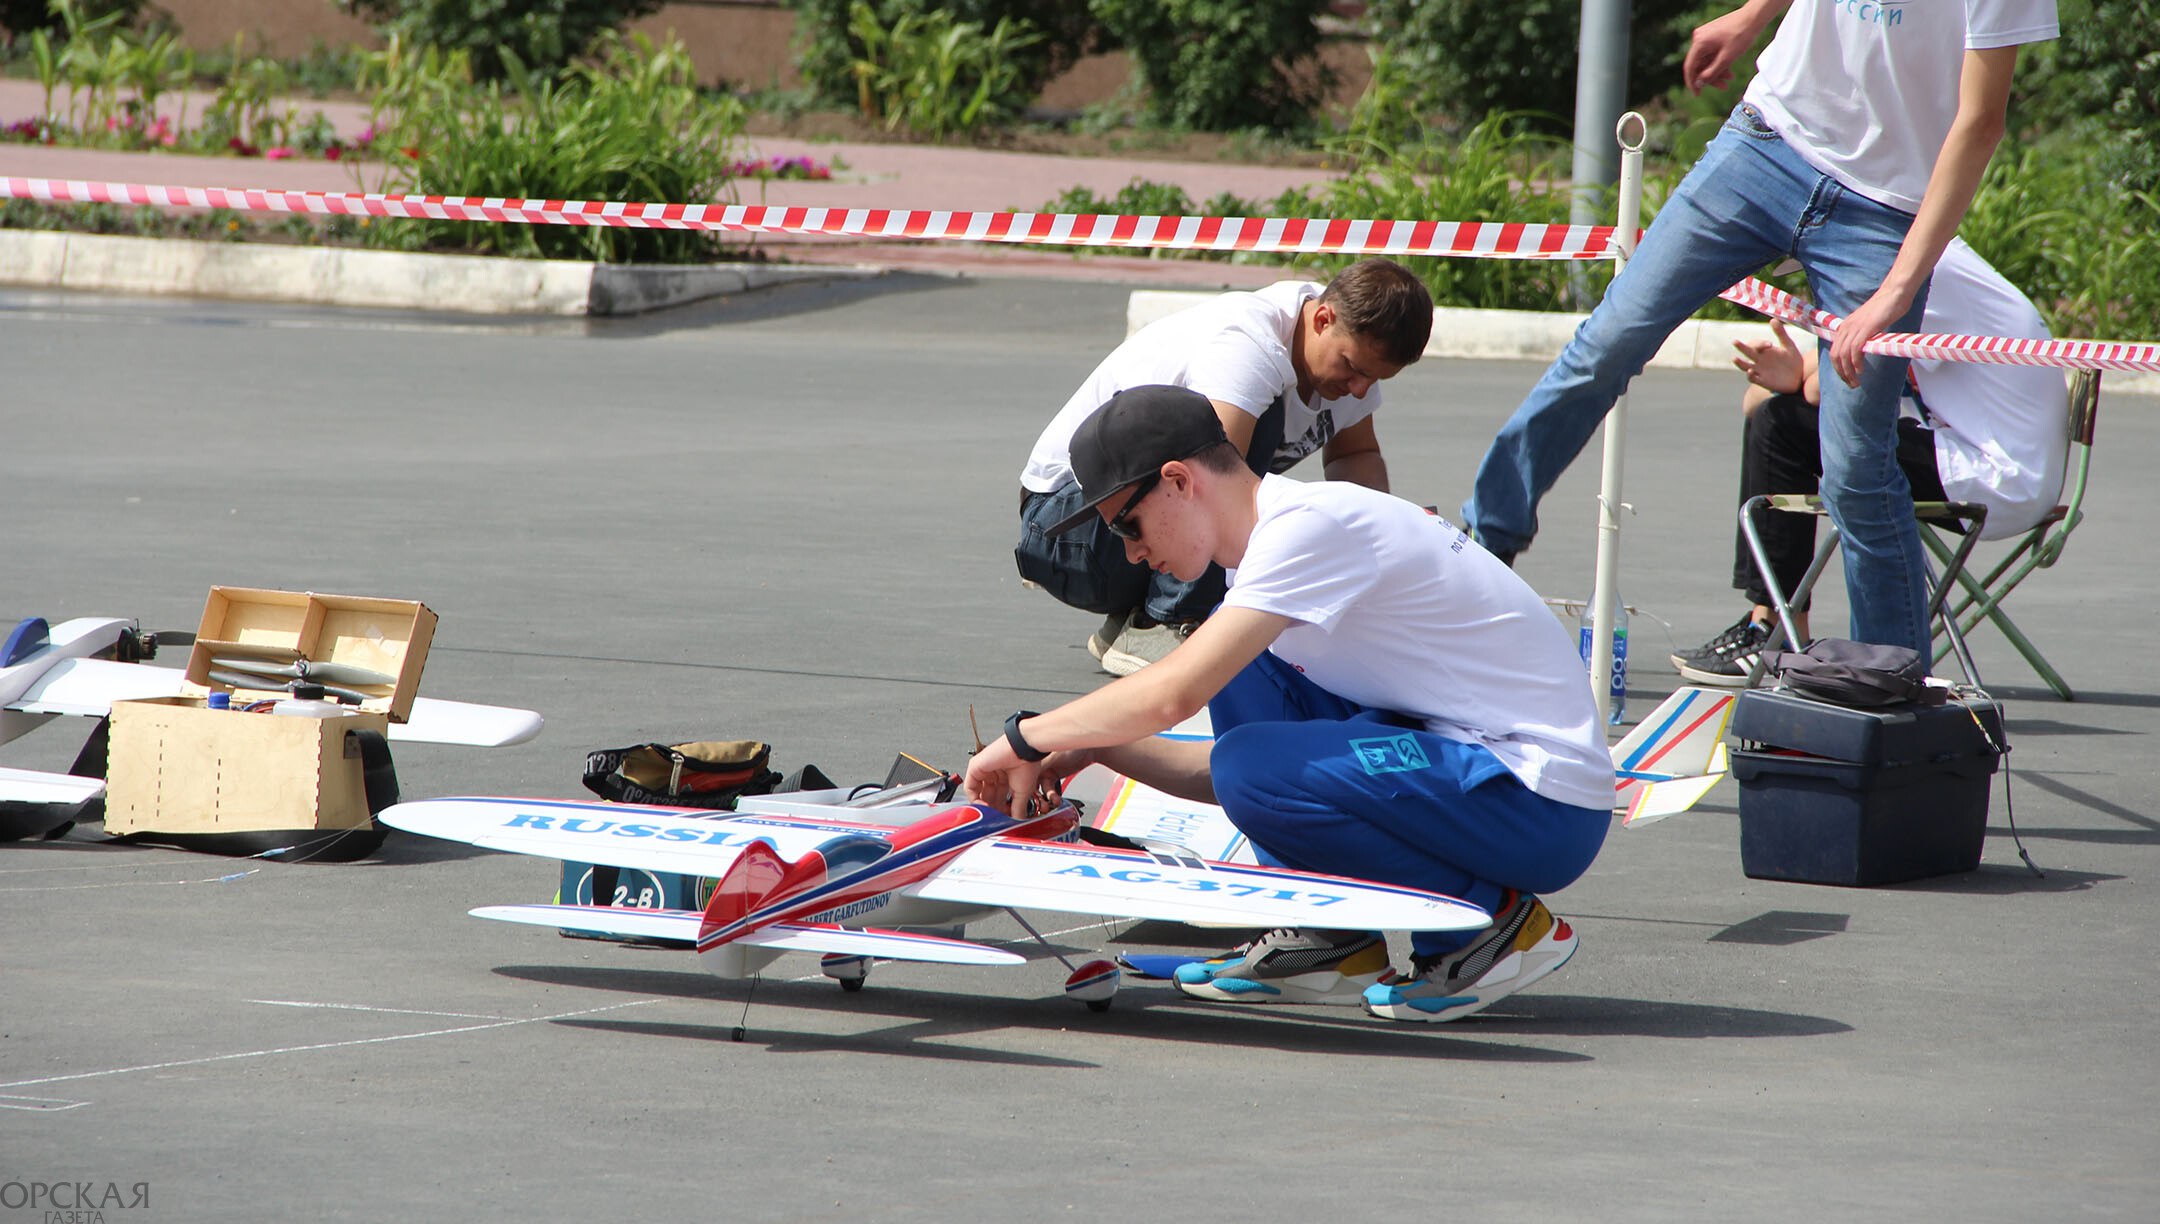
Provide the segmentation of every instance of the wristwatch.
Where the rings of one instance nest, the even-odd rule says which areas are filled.
[[[1004,735],[1008,744],[1019,759],[1025,762],[1041,762],[1048,755],[1028,743],[1019,729],[1019,724],[1022,719],[1039,716],[1037,711],[1022,710],[1014,713],[1004,722]]]

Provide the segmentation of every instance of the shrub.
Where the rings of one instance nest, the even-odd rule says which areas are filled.
[[[1422,113],[1442,113],[1466,122],[1495,111],[1516,113],[1546,132],[1565,135],[1572,127],[1580,32],[1579,0],[1524,0],[1501,6],[1467,0],[1372,0],[1367,9],[1379,42],[1410,84],[1414,106]],[[1703,0],[1639,0],[1631,5],[1628,97],[1635,100],[1656,98],[1679,82],[1681,64],[1693,25],[1732,6],[1705,8]]]
[[[128,28],[135,24],[144,6],[143,0],[0,0],[0,28],[12,36],[24,36],[34,30],[59,31],[78,22],[93,24],[103,28]],[[73,20],[64,15],[64,10],[72,10]]]
[[[552,76],[505,58],[510,83],[459,86],[452,77],[417,93],[383,140],[410,153],[394,157],[391,190],[425,194],[581,200],[702,203],[714,201],[730,180],[729,169],[738,159],[744,116],[739,102],[698,92],[687,52],[678,41],[657,48],[641,36],[604,38],[600,65],[572,67]],[[698,262],[719,253],[717,232],[592,226],[403,221],[369,228],[372,245],[615,262]]]
[[[995,30],[1004,21],[1036,31],[1040,39],[1022,46],[1008,47],[1005,66],[1013,75],[1012,93],[1022,106],[1039,93],[1044,83],[1101,42],[1100,30],[1084,4],[1071,0],[873,0],[870,6],[878,29],[891,29],[903,19],[940,16],[955,24],[970,23],[983,30]],[[859,101],[858,79],[854,67],[867,50],[856,31],[852,10],[861,0],[789,0],[797,15],[796,67],[807,87],[828,104],[853,108]]]
[[[1216,131],[1255,127],[1284,131],[1304,129],[1329,82],[1316,56],[1320,40],[1317,17],[1329,7],[1328,0],[1089,0],[1089,7],[1111,37],[1127,50],[1147,87],[1152,118],[1169,126]]]
[[[903,14],[888,28],[880,26],[873,6],[858,0],[851,9],[851,30],[864,51],[852,66],[858,82],[860,105],[867,118],[884,118],[888,130],[901,127],[936,140],[952,134],[969,133],[1019,115],[1028,97],[1012,56],[1041,40],[1027,25],[1002,18],[986,33],[978,23],[956,20],[947,13]]]
[[[474,72],[483,79],[499,79],[508,73],[511,58],[530,69],[551,70],[561,67],[588,50],[600,35],[658,9],[660,0],[338,0],[343,7],[376,24],[385,37],[395,34],[414,44],[469,52]]]

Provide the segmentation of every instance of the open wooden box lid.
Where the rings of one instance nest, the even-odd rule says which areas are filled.
[[[328,698],[358,697],[357,708],[383,713],[398,723],[408,719],[438,617],[418,601],[219,586],[211,588],[186,671],[187,691],[198,697],[216,690],[234,693],[236,701],[287,696],[293,679],[324,684]]]

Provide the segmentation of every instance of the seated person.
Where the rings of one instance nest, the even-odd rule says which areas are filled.
[[[1255,292],[1227,293],[1141,328],[1102,361],[1040,436],[1021,476],[1021,538],[1014,551],[1020,574],[1070,606],[1106,616],[1087,645],[1110,674],[1126,675],[1165,653],[1221,600],[1225,583],[1216,567],[1188,582],[1172,579],[1126,561],[1120,541],[1095,523],[1054,539],[1045,528],[1070,516],[1080,501],[1069,458],[1069,443],[1079,425],[1119,391],[1144,384],[1173,385],[1197,390],[1211,401],[1228,437],[1256,472],[1282,473],[1316,450],[1322,452],[1324,477],[1388,491],[1387,472],[1371,419],[1382,399],[1376,385],[1421,357],[1433,321],[1432,302],[1423,284],[1402,265],[1377,257],[1352,264],[1325,285],[1285,280]]]
[[[2065,474],[2069,403],[2062,372],[2051,368],[1915,359],[1907,403],[1918,414],[1898,420],[1897,458],[1917,501],[1967,501],[1988,507],[1981,538],[1998,539],[2030,529],[2055,505]],[[1816,493],[1822,469],[1817,430],[1819,396],[1814,344],[1801,351],[1780,324],[1772,323],[1775,341],[1737,344],[1736,366],[1748,375],[1739,496]],[[1924,332],[2046,338],[2049,332],[2031,302],[1960,239],[1952,239],[1936,267],[1923,316]],[[1671,656],[1683,679],[1701,684],[1742,686],[1763,651],[1777,649],[1775,612],[1744,538],[1736,534],[1733,585],[1752,605],[1741,619],[1700,647]],[[1755,521],[1779,588],[1791,594],[1814,557],[1816,526],[1814,515],[1764,513]],[[1795,631],[1803,642],[1810,638],[1805,606],[1795,607]]]
[[[1204,394],[1167,385],[1125,389],[1077,428],[1071,447],[1079,487],[1069,519],[1043,524],[1051,539],[1087,524],[1104,528],[1132,561],[1192,582],[1214,564],[1231,573],[1223,605],[1160,661],[1047,713],[1020,712],[968,765],[967,794],[1018,814],[1092,762],[1177,796],[1220,805],[1267,863],[1434,891],[1468,900],[1496,915],[1486,931],[1415,933],[1410,977],[1395,979],[1379,932],[1278,930],[1224,957],[1182,965],[1175,980],[1184,993],[1216,1001],[1361,1005],[1383,1018],[1440,1022],[1480,1010],[1557,968],[1576,951],[1576,934],[1536,896],[1574,882],[1593,862],[1610,826],[1614,778],[1601,724],[1571,638],[1528,586],[1451,524],[1399,498],[1344,482],[1305,483],[1251,471]],[[1211,743],[1157,737],[1206,705],[1218,737]]]

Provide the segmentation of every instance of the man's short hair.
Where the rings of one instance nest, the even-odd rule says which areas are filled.
[[[1404,367],[1419,359],[1428,341],[1433,321],[1433,305],[1427,288],[1409,269],[1389,259],[1375,257],[1361,260],[1340,271],[1326,286],[1320,299],[1352,333],[1373,342],[1390,363]]]

